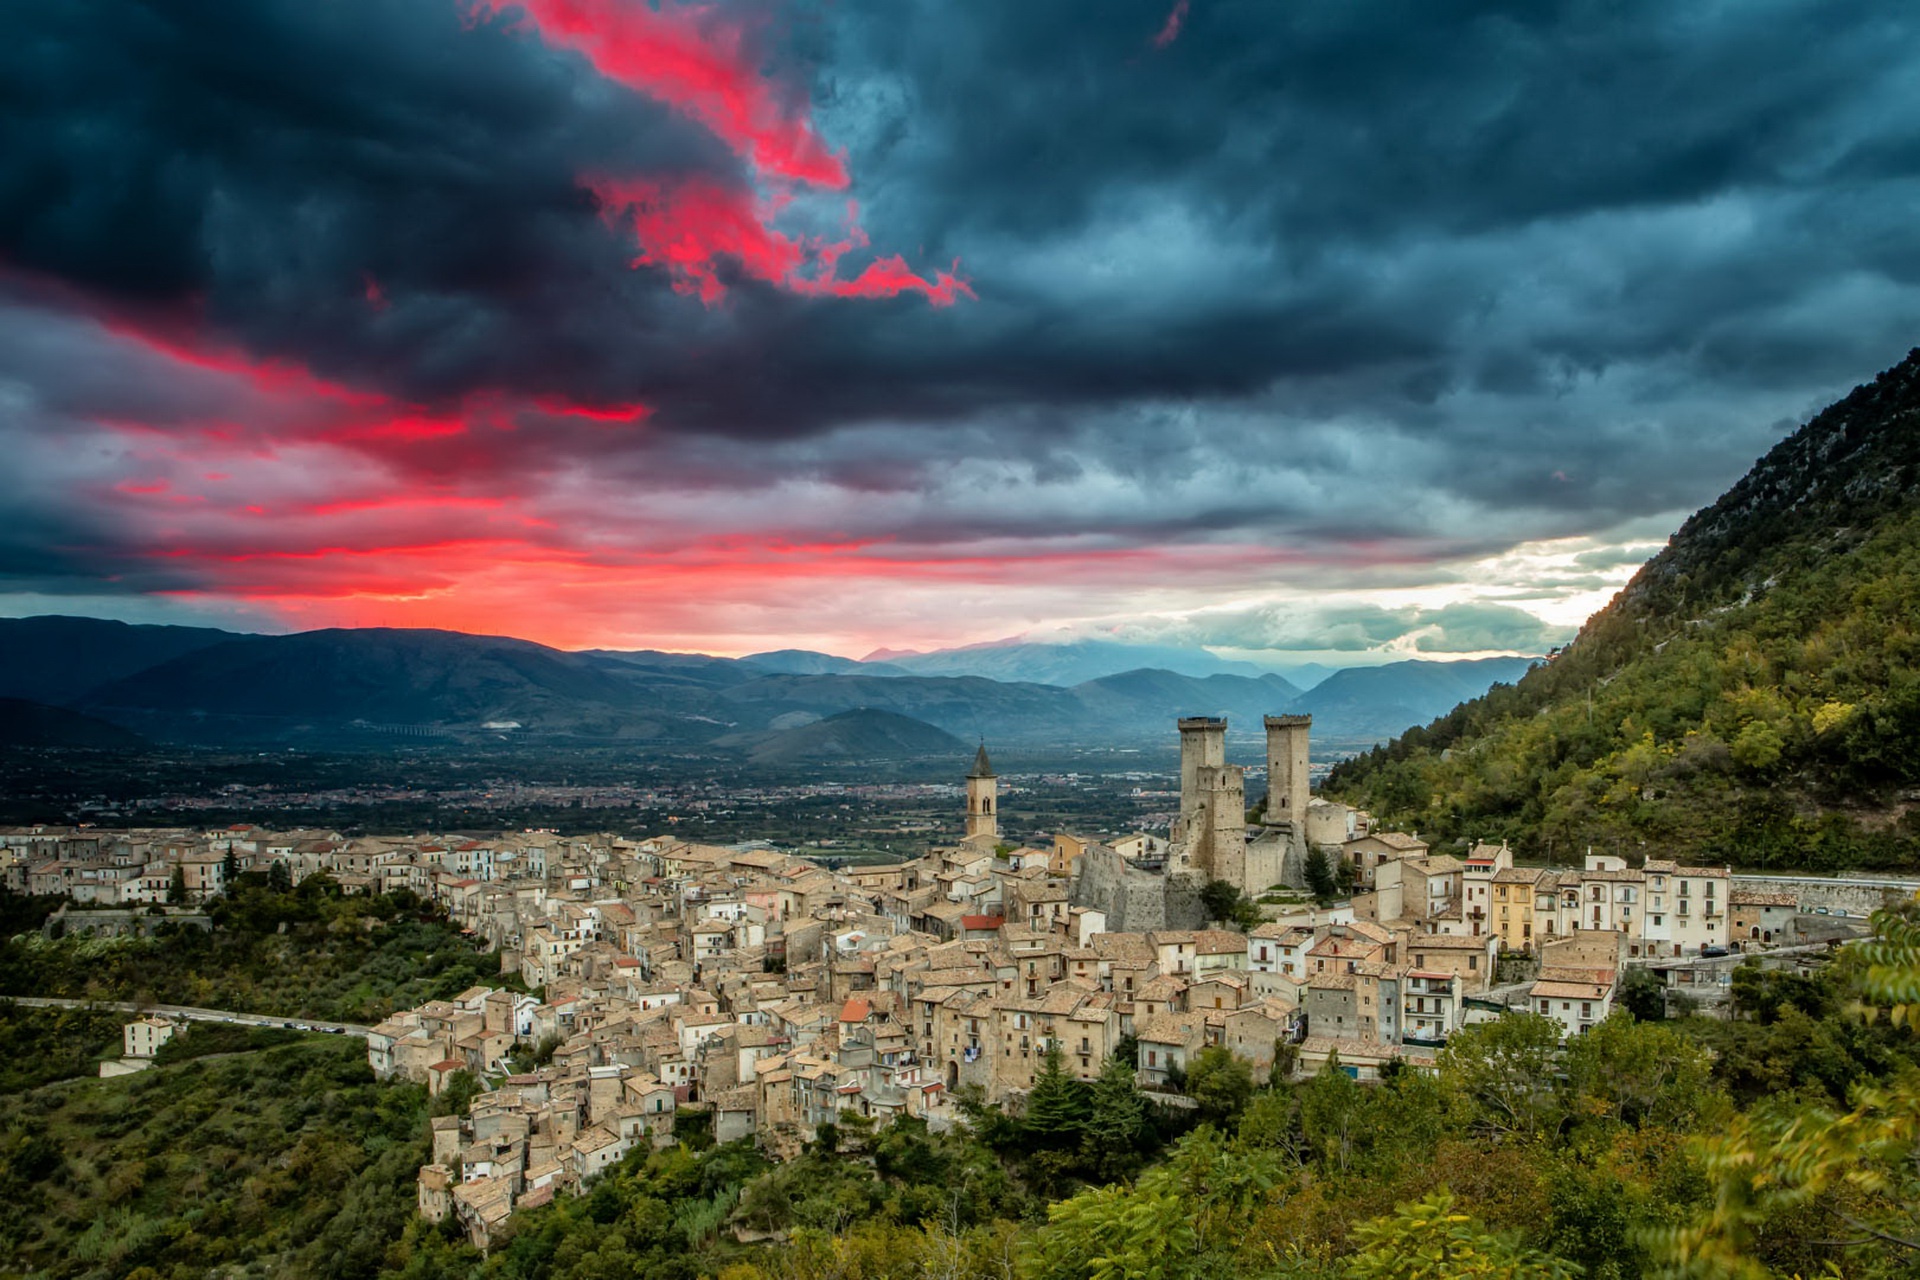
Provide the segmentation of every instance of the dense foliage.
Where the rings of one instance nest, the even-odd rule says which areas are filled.
[[[190,926],[160,925],[151,938],[87,936],[85,911],[70,912],[67,935],[52,940],[35,931],[0,940],[0,994],[167,1003],[305,1018],[374,1023],[391,1012],[482,984],[512,985],[500,976],[498,956],[481,951],[414,895],[405,891],[383,896],[343,896],[327,877],[312,877],[293,890],[276,890],[262,877],[248,874],[231,894],[209,907],[216,926],[211,933]]]
[[[0,1220],[0,1275],[63,1277],[198,1277],[213,1274],[308,1277],[375,1275],[413,1217],[413,1171],[426,1156],[427,1098],[419,1086],[375,1084],[359,1040],[313,1040],[303,1044],[229,1057],[208,1058],[115,1079],[70,1082],[9,1099],[0,1122],[0,1199],[12,1210]]]
[[[1326,790],[1438,840],[1507,838],[1527,854],[1572,857],[1590,844],[1777,869],[1920,868],[1920,815],[1902,797],[1920,777],[1920,631],[1912,608],[1920,588],[1920,363],[1912,359],[1820,416],[1768,456],[1728,495],[1690,520],[1669,546],[1549,664],[1335,769]]]
[[[89,1009],[39,1009],[19,1005],[0,998],[0,1095],[14,1094],[55,1080],[96,1074],[97,1065],[104,1057],[117,1056],[122,1045],[125,1014]]]

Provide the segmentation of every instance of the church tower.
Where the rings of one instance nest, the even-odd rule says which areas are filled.
[[[982,742],[966,781],[967,811],[965,829],[966,838],[983,837],[988,840],[997,840],[997,780]]]

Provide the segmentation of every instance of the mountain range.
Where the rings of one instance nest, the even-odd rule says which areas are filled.
[[[339,746],[406,740],[614,743],[721,751],[767,762],[949,752],[960,739],[1054,746],[1169,744],[1179,715],[1224,714],[1241,734],[1258,735],[1261,715],[1286,711],[1313,712],[1321,741],[1372,742],[1526,670],[1528,659],[1502,658],[1456,663],[1408,662],[1342,671],[1308,691],[1258,670],[1188,674],[1148,666],[1112,671],[1128,647],[1085,641],[1050,659],[1034,645],[996,647],[996,662],[1017,647],[1020,668],[1048,667],[1061,682],[962,674],[917,674],[903,661],[865,662],[791,649],[739,659],[651,651],[562,651],[523,640],[445,631],[365,628],[264,635],[47,616],[0,620],[0,694],[68,709],[163,743]],[[1103,674],[1066,683],[1088,668]]]
[[[1822,412],[1764,456],[1718,500],[1695,514],[1566,649],[1511,687],[1499,688],[1334,769],[1328,790],[1436,839],[1509,839],[1528,852],[1573,851],[1592,845],[1778,868],[1920,867],[1920,410],[1919,351]]]

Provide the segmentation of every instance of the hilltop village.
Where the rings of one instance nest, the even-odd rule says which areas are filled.
[[[1308,793],[1306,716],[1267,718],[1268,799],[1249,812],[1242,767],[1226,763],[1224,720],[1181,720],[1180,809],[1169,832],[1098,842],[1061,832],[1032,847],[1001,839],[997,779],[983,745],[966,777],[965,837],[914,862],[833,871],[772,849],[528,833],[490,839],[344,838],[329,832],[103,832],[48,828],[0,832],[0,871],[9,887],[91,905],[62,915],[64,929],[147,928],[153,903],[186,915],[245,869],[291,885],[323,872],[349,892],[416,891],[496,953],[524,991],[480,988],[395,1015],[366,1034],[375,1074],[424,1082],[437,1095],[464,1072],[485,1083],[466,1114],[434,1121],[432,1161],[419,1172],[420,1213],[456,1216],[481,1246],[511,1213],[592,1178],[637,1144],[668,1142],[681,1112],[705,1112],[719,1141],[755,1136],[772,1150],[789,1152],[849,1111],[880,1123],[902,1114],[950,1124],[962,1095],[1017,1104],[1055,1048],[1066,1072],[1090,1080],[1118,1053],[1134,1068],[1138,1085],[1179,1105],[1178,1085],[1201,1050],[1221,1045],[1260,1072],[1313,1073],[1331,1063],[1364,1080],[1397,1063],[1426,1066],[1455,1029],[1517,1008],[1541,1013],[1575,1036],[1611,1013],[1627,967],[1712,997],[1741,952],[1796,943],[1799,901],[1714,868],[1590,855],[1578,870],[1516,866],[1507,847],[1481,844],[1460,857],[1435,852],[1413,834],[1376,830],[1368,814]],[[1251,928],[1225,928],[1206,919],[1216,881],[1265,904]],[[1339,867],[1350,896],[1317,905],[1300,892],[1314,858]]]

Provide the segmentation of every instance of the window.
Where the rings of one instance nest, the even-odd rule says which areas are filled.
[[[1479,956],[1477,955],[1468,956],[1469,970],[1477,973]]]
[[[1157,1065],[1157,1051],[1153,1050],[1148,1050],[1148,1065],[1152,1067]]]
[[[1591,1018],[1592,1014],[1591,1002],[1582,1002],[1581,1009],[1581,1014],[1582,1018]]]

